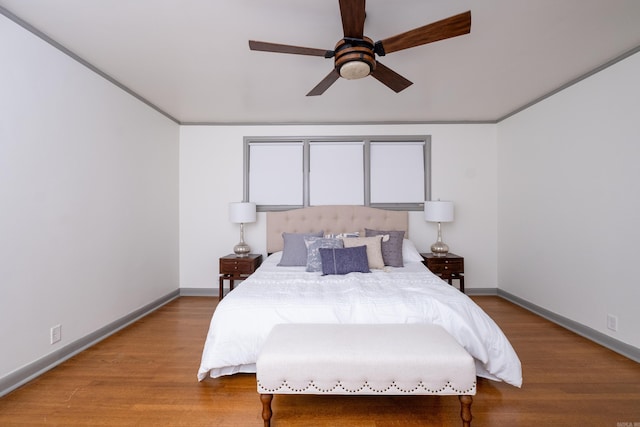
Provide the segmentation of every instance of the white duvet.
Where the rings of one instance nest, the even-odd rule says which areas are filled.
[[[255,364],[262,345],[273,326],[280,323],[430,323],[442,326],[476,359],[477,375],[494,380],[501,380],[518,387],[522,384],[521,363],[507,338],[491,318],[468,297],[433,274],[420,263],[409,263],[403,268],[390,268],[386,271],[374,270],[370,273],[352,273],[341,276],[305,272],[305,267],[277,267],[280,253],[268,257],[257,272],[241,283],[219,303],[213,315],[206,340],[198,373],[199,380],[242,372],[255,372]]]

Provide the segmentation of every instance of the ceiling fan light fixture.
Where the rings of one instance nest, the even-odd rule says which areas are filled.
[[[369,75],[371,71],[369,64],[363,61],[351,61],[342,65],[339,71],[340,72],[340,76],[346,79],[351,80],[363,78]]]
[[[376,64],[373,41],[367,37],[362,38],[364,39],[345,38],[341,40],[336,44],[335,51],[335,68],[341,77],[350,80],[360,79],[368,76],[375,70]]]

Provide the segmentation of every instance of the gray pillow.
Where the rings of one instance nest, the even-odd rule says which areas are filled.
[[[383,238],[381,246],[383,261],[386,266],[399,267],[404,267],[402,247],[405,231],[387,231],[367,229],[365,227],[365,236],[369,237],[379,235],[389,235],[389,239],[385,242]]]
[[[307,251],[304,239],[305,236],[323,237],[324,233],[325,232],[321,231],[316,233],[282,233],[284,244],[283,253],[278,266],[306,266],[307,262]]]
[[[323,275],[343,275],[353,272],[370,273],[366,246],[357,246],[348,248],[319,248],[322,261],[322,269]]]
[[[307,266],[306,271],[311,272],[322,271],[322,264],[319,249],[322,248],[343,248],[343,243],[342,239],[332,238],[312,237],[306,236],[304,239],[307,249]]]

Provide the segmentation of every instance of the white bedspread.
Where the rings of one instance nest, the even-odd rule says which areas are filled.
[[[272,327],[280,323],[430,323],[442,326],[476,359],[477,374],[482,377],[503,381],[518,387],[522,384],[521,363],[507,338],[491,318],[468,297],[433,274],[420,263],[410,263],[406,267],[368,273],[352,273],[341,276],[322,276],[318,273],[306,273],[303,267],[276,267],[280,254],[274,254],[265,261],[256,273],[241,283],[219,303],[213,315],[204,348],[198,375],[199,380],[242,372],[255,372],[255,364],[261,347]]]

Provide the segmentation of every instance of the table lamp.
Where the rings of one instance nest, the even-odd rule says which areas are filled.
[[[449,247],[442,241],[441,226],[441,222],[451,222],[454,218],[454,207],[453,202],[449,201],[426,201],[424,204],[424,208],[425,220],[429,222],[438,222],[438,230],[437,241],[431,245],[431,252],[436,256],[446,256],[449,251]]]
[[[250,247],[244,241],[244,224],[254,222],[256,221],[256,204],[251,202],[234,202],[229,204],[229,220],[233,223],[240,223],[240,242],[234,246],[234,253],[240,257],[246,257],[250,252]]]

